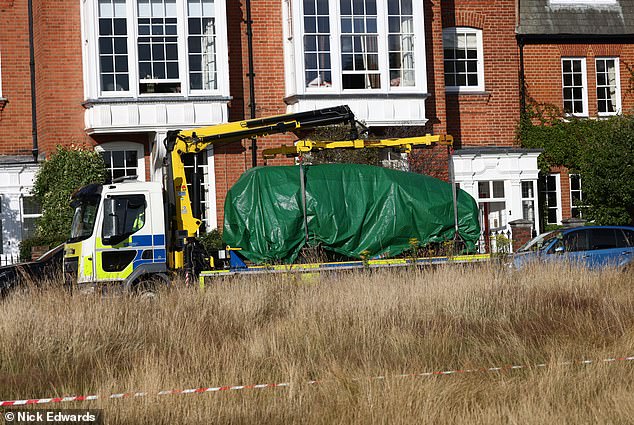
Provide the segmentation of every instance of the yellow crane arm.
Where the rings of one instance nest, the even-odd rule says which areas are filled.
[[[437,144],[450,146],[453,145],[453,137],[449,135],[436,135],[426,134],[425,136],[372,140],[359,139],[339,141],[323,141],[299,140],[292,146],[283,145],[276,148],[265,149],[262,154],[265,159],[270,159],[279,155],[296,156],[313,151],[319,151],[329,149],[351,149],[374,148],[398,148],[405,152],[409,152],[416,146]]]
[[[169,216],[175,233],[170,236],[170,246],[176,247],[167,257],[172,267],[180,267],[184,262],[182,247],[185,240],[195,236],[202,221],[193,210],[192,205],[198,205],[199,201],[194,193],[190,197],[183,159],[183,155],[190,153],[198,153],[213,145],[230,143],[253,137],[261,137],[269,135],[336,124],[350,124],[350,138],[359,138],[354,115],[347,105],[315,110],[226,123],[193,129],[169,131],[165,142],[166,152],[165,163],[167,170],[165,186],[168,194]]]

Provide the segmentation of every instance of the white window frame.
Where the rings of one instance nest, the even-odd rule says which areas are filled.
[[[476,34],[477,60],[477,64],[478,86],[445,86],[445,91],[455,93],[485,92],[484,56],[483,39],[483,31],[480,29],[468,27],[451,27],[443,29],[443,38],[449,35]],[[443,64],[444,62],[444,49],[443,51]],[[444,72],[442,78],[445,78]]]
[[[524,202],[532,202],[532,210],[533,216],[532,220],[534,225],[536,229],[538,225],[537,221],[538,217],[538,211],[537,186],[536,181],[532,180],[522,180],[520,183],[520,194],[522,206],[522,218],[525,219],[530,220],[530,218],[524,216]],[[525,183],[530,184],[532,195],[525,197],[523,189]]]
[[[507,192],[506,181],[501,179],[493,179],[489,180],[482,180],[476,181],[474,186],[477,194],[478,201],[483,202],[506,202],[506,194]],[[494,197],[494,182],[498,183],[502,183],[503,193],[503,197]],[[481,197],[479,189],[480,183],[487,183],[488,185],[489,197]]]
[[[597,110],[598,116],[612,116],[620,114],[622,110],[622,106],[620,76],[620,64],[619,57],[596,57],[595,60],[596,88],[599,89],[598,78],[599,74],[596,66],[597,62],[601,60],[605,61],[610,60],[614,60],[615,70],[615,77],[616,83],[615,87],[616,97],[615,112],[600,112],[599,109],[598,102],[599,100],[597,95]],[[601,87],[606,87],[605,85]]]
[[[566,87],[576,87],[574,86],[565,86],[564,81],[564,61],[577,61],[577,60],[581,62],[582,84],[582,95],[583,97],[582,102],[583,108],[583,112],[579,113],[566,113],[567,116],[585,117],[589,117],[588,100],[588,92],[587,69],[586,57],[561,57],[562,95],[562,106],[565,112],[564,103],[566,99],[564,93]]]
[[[229,91],[228,40],[227,35],[226,0],[214,0],[216,36],[216,56],[217,88],[208,90],[190,90],[187,39],[188,35],[187,24],[187,0],[176,0],[177,14],[177,28],[179,64],[179,80],[181,84],[181,89],[179,93],[140,93],[139,86],[140,81],[138,69],[138,0],[124,0],[126,5],[129,87],[129,91],[102,91],[101,86],[101,79],[99,57],[99,18],[98,1],[81,1],[82,17],[82,34],[85,41],[84,46],[84,68],[85,98],[113,98],[130,97],[134,98],[153,97],[177,97],[218,95],[227,96]]]
[[[24,227],[25,219],[36,219],[42,216],[41,207],[39,213],[26,213],[24,206],[24,200],[27,198],[34,198],[34,195],[24,195],[24,194],[20,196],[20,214],[21,218],[20,223],[20,230],[21,240],[23,240],[27,237],[33,236],[35,233],[33,235],[25,235],[24,231]],[[35,228],[34,231],[35,232]]]
[[[380,85],[379,89],[343,89],[342,78],[341,47],[341,35],[340,4],[339,0],[329,0],[330,38],[330,45],[332,82],[331,86],[306,87],[305,81],[304,50],[303,46],[304,24],[303,0],[290,0],[292,20],[290,34],[293,39],[295,82],[296,94],[365,94],[388,93],[425,93],[427,88],[424,25],[424,12],[422,2],[416,0],[412,0],[413,16],[415,76],[415,84],[411,86],[390,86],[388,47],[387,3],[381,0],[377,0],[377,24]]]
[[[559,173],[546,174],[546,178],[551,177],[555,177],[555,189],[557,202],[556,211],[557,219],[556,223],[548,223],[549,215],[547,211],[551,209],[548,205],[547,201],[547,197],[546,193],[551,192],[547,190],[548,181],[546,180],[546,185],[543,192],[542,191],[542,196],[546,196],[544,200],[546,207],[546,213],[544,218],[546,225],[557,225],[561,224],[562,218],[562,197],[560,175]]]
[[[571,217],[574,217],[573,213],[573,209],[578,210],[579,214],[578,218],[583,218],[585,205],[584,204],[584,200],[582,180],[581,176],[578,174],[570,174],[569,177],[570,199],[570,211]],[[579,192],[579,199],[582,205],[574,205],[573,198],[573,192]],[[572,185],[572,181],[573,177],[577,177],[579,181],[579,189],[573,189]]]
[[[107,142],[95,146],[95,151],[99,153],[107,152],[130,150],[136,150],[137,154],[137,180],[142,182],[146,180],[146,172],[144,150],[143,144],[135,142]]]

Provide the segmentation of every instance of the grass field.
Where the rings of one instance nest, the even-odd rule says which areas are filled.
[[[108,395],[112,393],[265,383],[290,382],[289,388],[250,389],[207,394],[177,395],[50,405],[59,408],[102,408],[107,424],[252,423],[404,423],[419,424],[484,423],[539,424],[634,423],[634,361],[583,365],[556,365],[564,361],[634,355],[634,275],[612,271],[594,272],[553,265],[512,272],[493,266],[455,267],[421,271],[358,273],[302,280],[282,276],[218,282],[204,290],[177,288],[161,294],[156,300],[122,297],[108,298],[68,293],[59,288],[25,291],[0,301],[0,400],[87,394]],[[552,366],[500,372],[480,372],[446,376],[398,378],[396,374],[509,365],[533,365],[545,362]],[[386,380],[363,379],[386,374]],[[321,381],[316,385],[306,385],[311,378]]]

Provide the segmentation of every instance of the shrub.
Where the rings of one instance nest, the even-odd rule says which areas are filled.
[[[584,201],[587,205],[586,217],[598,224],[623,224],[634,223],[634,179],[634,116],[619,116],[604,120],[595,120],[557,117],[550,108],[548,116],[538,105],[531,104],[520,121],[518,129],[518,138],[524,148],[539,148],[545,150],[539,159],[539,167],[545,174],[554,166],[565,166],[572,172],[580,174],[583,182]]]
[[[89,183],[104,183],[106,172],[102,157],[94,151],[74,146],[69,147],[57,146],[56,151],[47,160],[43,162],[36,176],[33,191],[34,196],[42,206],[42,215],[37,224],[36,236],[53,241],[67,239],[70,233],[73,211],[70,205],[70,196],[75,190]]]

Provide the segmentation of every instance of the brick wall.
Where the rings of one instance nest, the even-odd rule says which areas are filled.
[[[54,0],[39,0],[33,2],[34,44],[35,60],[39,153],[51,154],[57,144],[78,144],[91,143],[83,130],[83,84],[80,21],[80,2],[73,2]],[[6,1],[0,2],[0,26],[2,78],[2,95],[8,100],[0,109],[0,154],[30,154],[32,147],[28,17],[27,0]]]
[[[34,2],[34,31],[36,63],[36,78],[38,125],[38,134],[40,142],[40,151],[51,154],[57,144],[87,144],[92,143],[84,131],[84,110],[81,104],[83,100],[83,80],[80,20],[80,1],[38,0]]]
[[[32,147],[30,78],[29,65],[29,45],[27,11],[27,0],[4,1],[0,2],[0,56],[2,88],[2,97],[8,101],[0,103],[0,154],[9,155],[30,155]]]
[[[470,27],[481,29],[483,34],[485,93],[471,95],[446,93],[447,132],[456,138],[458,146],[511,146],[516,144],[515,139],[516,126],[519,119],[519,84],[518,80],[519,52],[515,35],[515,0],[497,0],[493,1],[475,0],[447,0],[442,2],[442,27]],[[441,39],[441,33],[434,36]],[[442,58],[442,52],[435,54]]]

